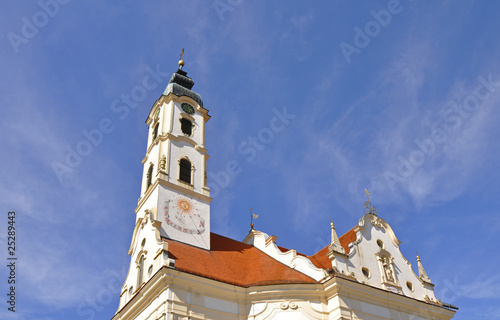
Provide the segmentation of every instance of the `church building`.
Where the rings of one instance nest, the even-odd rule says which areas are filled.
[[[207,167],[206,124],[210,117],[200,95],[192,90],[194,82],[183,69],[184,63],[181,56],[178,69],[172,76],[164,92],[153,105],[146,121],[149,131],[143,171],[141,192],[136,211],[136,222],[128,252],[131,258],[128,274],[121,289],[119,307],[112,320],[171,320],[218,319],[292,320],[313,319],[352,320],[356,319],[439,320],[451,319],[458,308],[440,301],[434,294],[434,286],[418,256],[416,260],[416,272],[399,250],[400,242],[388,223],[379,217],[367,194],[365,213],[351,230],[339,237],[332,221],[331,226],[331,243],[313,255],[308,256],[277,244],[277,238],[252,228],[242,241],[211,233],[210,204],[212,200],[207,182]]]

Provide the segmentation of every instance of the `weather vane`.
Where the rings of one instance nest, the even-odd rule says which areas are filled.
[[[366,188],[365,187],[365,191],[367,199],[364,203],[365,214],[369,214],[368,213],[372,214],[376,216],[377,215],[377,211],[375,207],[371,202],[369,196],[370,198],[370,194]]]
[[[184,52],[184,48],[183,47],[180,55],[180,59],[178,63],[181,70],[182,70],[182,68],[184,65],[183,56]]]
[[[251,229],[254,229],[254,225],[253,220],[258,218],[258,215],[253,213],[253,209],[251,208],[250,208],[251,224],[250,223]]]

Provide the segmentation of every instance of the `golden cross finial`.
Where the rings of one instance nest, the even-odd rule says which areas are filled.
[[[329,219],[331,220],[331,227],[334,228],[334,224],[333,219]]]
[[[370,195],[369,191],[365,188],[365,192],[367,197],[367,200],[370,201],[369,197]]]
[[[183,56],[184,52],[184,48],[183,47],[180,55],[180,59],[178,63],[180,68],[181,70],[184,65]]]

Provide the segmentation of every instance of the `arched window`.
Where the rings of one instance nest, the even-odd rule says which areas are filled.
[[[154,128],[153,133],[153,137],[152,141],[154,141],[157,137],[158,135],[159,123],[157,123]]]
[[[151,164],[148,170],[147,175],[147,183],[146,188],[148,188],[152,183],[153,168],[153,164]]]
[[[185,159],[181,159],[179,163],[179,179],[189,184],[191,184],[191,163],[189,160]]]
[[[138,264],[137,281],[137,288],[139,288],[143,281],[143,277],[144,263],[144,256],[141,256],[139,261]]]
[[[192,132],[192,122],[189,120],[185,118],[183,118],[179,121],[181,121],[181,130],[185,135],[190,136],[191,136]]]

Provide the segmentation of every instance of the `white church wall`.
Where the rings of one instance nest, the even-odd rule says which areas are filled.
[[[269,319],[276,320],[308,320],[309,318],[304,315],[300,312],[299,311],[295,312],[291,312],[279,311],[281,312],[277,312],[272,318]]]
[[[327,307],[329,315],[329,319],[340,319],[348,320],[355,319],[359,320],[374,319],[383,320],[402,319],[411,320],[417,319],[424,320],[452,319],[454,312],[441,307],[437,304],[422,301],[399,294],[395,294],[389,291],[372,287],[368,287],[356,281],[344,279],[332,278],[325,283],[327,296]]]
[[[183,140],[177,141],[170,140],[171,148],[170,156],[169,160],[170,166],[168,171],[169,173],[169,181],[174,184],[178,184],[179,174],[179,163],[180,159],[184,158],[189,160],[193,168],[192,171],[192,179],[191,183],[195,192],[202,193],[202,188],[204,184],[204,169],[203,171],[204,156],[200,152],[193,148],[191,144]]]
[[[123,310],[123,318],[115,316],[115,320],[136,319],[159,319],[163,315],[168,319],[215,319],[219,320],[240,319],[265,320],[274,319],[300,319],[387,320],[431,320],[450,319],[453,312],[434,305],[375,288],[370,288],[352,280],[340,280],[334,277],[322,286],[301,284],[277,285],[247,288],[247,289],[187,274],[171,269],[163,269],[142,290],[142,295],[132,300],[129,311]],[[139,313],[135,314],[131,310],[135,310]]]

